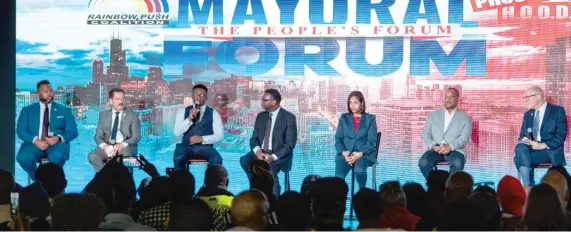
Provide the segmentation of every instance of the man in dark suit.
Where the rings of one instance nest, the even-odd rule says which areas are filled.
[[[88,159],[97,173],[104,167],[104,161],[116,155],[131,156],[137,155],[138,145],[137,145],[141,138],[140,133],[140,121],[137,113],[129,110],[126,110],[124,106],[124,99],[125,93],[123,89],[115,88],[109,91],[109,102],[111,109],[104,111],[100,113],[95,138],[96,143],[98,147],[88,154]]]
[[[253,160],[264,160],[270,164],[270,170],[273,176],[274,182],[274,188],[273,192],[275,196],[279,196],[280,192],[280,186],[277,174],[280,170],[287,172],[291,169],[293,152],[297,138],[297,127],[295,115],[280,107],[281,99],[281,94],[275,89],[267,89],[262,96],[262,107],[265,111],[258,114],[255,121],[254,130],[250,142],[251,151],[247,154],[241,157],[240,162],[243,169],[250,176],[251,174],[250,165]]]
[[[17,124],[17,136],[23,141],[16,157],[17,161],[28,174],[31,179],[35,180],[36,163],[42,156],[46,155],[49,161],[62,167],[68,158],[70,149],[69,143],[77,137],[78,133],[75,118],[70,109],[63,105],[53,102],[54,94],[50,82],[46,80],[41,80],[37,85],[39,101],[23,108],[20,113]]]
[[[564,144],[567,133],[567,122],[564,108],[560,106],[550,104],[546,102],[544,94],[540,87],[534,86],[525,91],[524,96],[526,106],[529,110],[524,114],[523,121],[518,141],[519,141],[515,148],[515,155],[514,162],[517,169],[521,176],[525,189],[528,190],[535,184],[532,169],[533,166],[544,162],[550,162],[554,166],[562,166],[566,165],[564,154]]]

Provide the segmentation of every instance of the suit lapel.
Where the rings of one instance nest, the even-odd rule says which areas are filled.
[[[125,125],[129,123],[129,118],[131,114],[129,113],[126,112],[128,111],[122,110],[124,111],[120,113],[122,114],[121,116],[119,132],[120,130],[123,133],[124,130],[122,129],[126,126]]]
[[[277,123],[277,121],[283,121],[284,109],[280,109],[276,118],[276,122],[272,122],[274,123],[274,127],[272,132],[273,132],[271,140],[272,140],[272,151],[275,151],[276,143],[277,134],[276,131],[278,131],[279,127],[281,124],[282,123]]]
[[[543,126],[545,121],[546,123],[546,119],[548,119],[551,109],[551,105],[549,104],[547,104],[546,107],[543,118],[542,117],[542,121],[540,125],[540,135],[545,134],[543,133],[542,132],[544,127]]]
[[[31,114],[32,115],[34,124],[32,128],[33,130],[31,131],[35,131],[36,134],[39,132],[37,131],[40,126],[41,108],[39,103],[35,103],[34,108],[34,109]]]

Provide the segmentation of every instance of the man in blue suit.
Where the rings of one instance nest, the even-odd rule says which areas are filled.
[[[560,106],[549,104],[546,102],[544,94],[540,87],[534,86],[525,91],[524,97],[528,110],[524,115],[522,126],[518,140],[519,142],[515,148],[515,155],[514,162],[517,169],[521,176],[525,189],[528,190],[534,185],[534,181],[532,167],[540,163],[549,162],[554,166],[562,166],[566,165],[564,154],[564,144],[567,133],[567,122],[564,108]]]
[[[78,136],[77,126],[73,115],[70,109],[63,105],[53,102],[54,94],[50,82],[45,79],[37,83],[37,89],[39,101],[23,108],[20,113],[17,124],[17,135],[23,141],[16,157],[17,161],[33,180],[36,168],[36,163],[42,156],[46,155],[49,161],[62,167],[69,157],[70,148],[68,144]]]

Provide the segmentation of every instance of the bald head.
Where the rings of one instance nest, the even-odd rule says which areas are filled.
[[[231,220],[233,225],[236,226],[246,227],[251,229],[257,231],[265,230],[268,222],[265,216],[269,209],[269,204],[265,195],[261,192],[257,190],[253,189],[241,193],[233,199],[231,207]]]
[[[473,190],[474,183],[473,179],[471,175],[463,171],[459,171],[454,173],[450,176],[446,182],[446,186],[445,195],[446,199],[452,200],[467,199],[471,194]]]
[[[559,173],[559,172],[553,170],[549,171],[548,171],[546,175],[542,178],[541,183],[543,183],[549,185],[556,190],[559,196],[562,203],[566,205],[568,200],[568,189],[567,182],[564,176]]]
[[[524,99],[526,104],[526,108],[531,109],[539,109],[545,102],[545,96],[543,90],[538,86],[532,86],[525,91],[524,95]]]

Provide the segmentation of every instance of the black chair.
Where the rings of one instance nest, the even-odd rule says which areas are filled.
[[[350,214],[349,219],[352,223],[353,217],[353,200],[352,202],[354,195],[355,179],[354,166],[351,172],[352,172],[351,192],[350,205]],[[373,188],[376,192],[377,191],[376,176],[376,162],[373,163],[369,165],[372,167],[372,182]],[[380,146],[380,142],[382,133],[381,132],[377,132],[376,143],[374,156],[375,162],[377,159]]]

